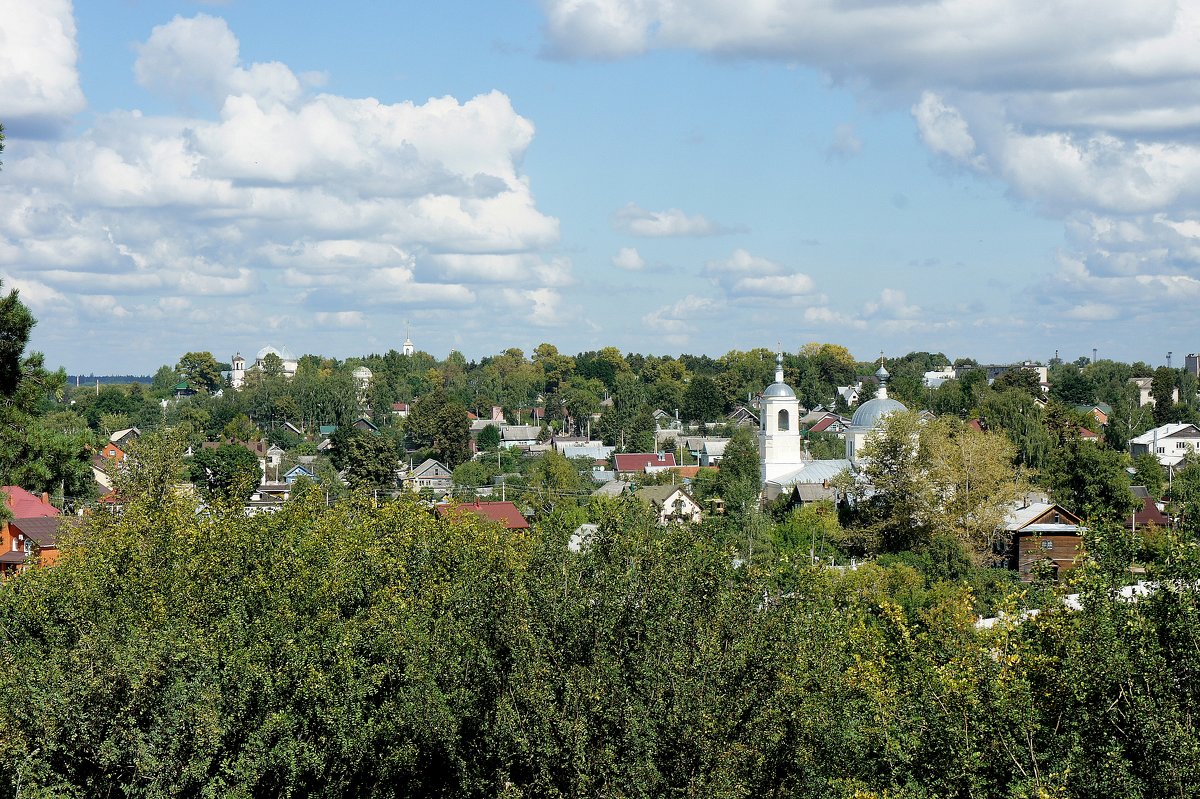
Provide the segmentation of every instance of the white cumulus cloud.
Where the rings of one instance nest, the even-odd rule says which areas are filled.
[[[664,340],[674,345],[683,346],[698,331],[700,322],[712,318],[721,312],[721,305],[713,299],[689,294],[672,304],[664,305],[645,315],[642,321],[649,330],[663,336]]]
[[[816,293],[816,284],[809,275],[789,269],[777,262],[754,255],[740,248],[733,251],[729,258],[708,261],[703,272],[732,299],[762,302],[821,302],[824,298]]]
[[[619,269],[630,271],[640,271],[644,269],[647,264],[636,248],[630,247],[620,248],[612,260],[613,265]]]
[[[37,138],[56,135],[86,106],[76,66],[78,56],[72,7],[69,0],[6,0],[0,4],[0,111],[9,136]]]
[[[675,208],[659,211],[646,210],[634,203],[630,203],[613,214],[613,225],[616,230],[643,237],[697,237],[714,235],[725,232],[721,226],[700,214],[690,215],[679,209]]]
[[[100,115],[89,129],[56,141],[36,141],[6,154],[0,197],[0,270],[51,312],[43,326],[70,334],[73,307],[126,309],[134,326],[162,309],[130,298],[147,295],[191,297],[195,319],[220,317],[234,299],[249,303],[259,324],[319,317],[326,329],[382,324],[387,314],[361,315],[361,305],[387,309],[451,309],[479,303],[481,312],[506,308],[519,296],[537,325],[564,322],[553,288],[573,282],[571,259],[546,253],[559,239],[558,221],[540,211],[520,164],[533,139],[534,128],[499,90],[462,100],[452,97],[390,103],[318,92],[314,81],[277,62],[243,63],[237,38],[223,19],[202,14],[173,19],[153,29],[137,51],[132,71],[145,87],[180,101],[180,113],[168,116],[123,109]],[[74,32],[69,5],[49,2],[20,4],[23,30],[43,31],[48,52],[31,61],[44,66],[42,95],[50,98],[53,79],[59,99],[43,105],[61,116],[80,106],[70,80],[56,78],[52,64],[74,66]],[[32,77],[0,47],[0,97]],[[505,291],[477,291],[496,284]]]
[[[726,59],[766,59],[813,68],[868,97],[871,103],[910,111],[917,134],[930,152],[977,175],[1000,181],[1013,197],[1065,222],[1075,250],[1067,256],[1081,262],[1090,275],[1117,281],[1136,275],[1154,285],[1180,285],[1180,278],[1200,278],[1200,246],[1179,228],[1200,219],[1200,77],[1200,4],[1161,0],[1015,0],[1004,4],[967,0],[758,0],[749,4],[703,0],[542,0],[553,50],[564,56],[613,58],[660,49],[688,49]],[[1074,313],[1097,314],[1110,283],[1075,283],[1063,276],[1080,294],[1072,298]],[[830,155],[853,153],[858,145],[851,129],[838,131]],[[1078,235],[1079,227],[1090,228],[1096,235]]]

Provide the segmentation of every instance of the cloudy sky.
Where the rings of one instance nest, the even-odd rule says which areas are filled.
[[[473,358],[548,341],[570,352],[610,345],[643,353],[708,352],[823,341],[843,343],[860,358],[925,349],[998,361],[1090,354],[1156,363],[1200,346],[1200,4],[1152,0],[443,0],[433,3],[228,2],[0,0],[0,119],[8,133],[0,180],[0,274],[37,313],[34,346],[71,372],[148,372],[190,350],[251,353],[267,344],[340,357],[399,348],[408,323],[417,346],[441,357],[454,348]]]

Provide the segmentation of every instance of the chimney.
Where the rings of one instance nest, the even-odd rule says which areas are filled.
[[[51,505],[50,500],[48,492],[43,492],[41,498],[42,503],[46,505]]]

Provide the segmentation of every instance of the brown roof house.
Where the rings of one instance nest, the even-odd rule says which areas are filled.
[[[1056,579],[1060,572],[1076,567],[1084,555],[1081,520],[1077,515],[1054,503],[1032,502],[1014,506],[1009,512],[1002,526],[1008,568],[1016,570],[1024,581],[1034,580],[1043,569]]]
[[[621,476],[628,476],[641,473],[651,474],[677,467],[674,453],[624,453],[614,455],[613,459],[615,471]]]
[[[1154,498],[1144,486],[1132,486],[1131,490],[1134,497],[1141,505],[1135,512],[1125,517],[1123,521],[1125,529],[1137,530],[1152,526],[1165,528],[1169,526],[1169,520],[1159,507]]]
[[[529,524],[514,503],[505,501],[499,502],[485,502],[476,501],[469,503],[454,503],[440,504],[436,506],[436,512],[439,518],[448,518],[452,519],[467,514],[478,516],[497,522],[509,530],[530,528]]]

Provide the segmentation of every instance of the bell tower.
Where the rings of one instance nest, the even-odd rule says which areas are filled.
[[[802,444],[799,428],[799,403],[793,389],[784,382],[783,365],[783,354],[779,353],[776,359],[775,381],[763,391],[760,413],[760,475],[764,483],[803,467]]]

